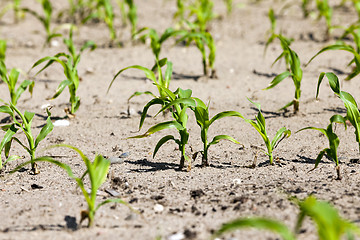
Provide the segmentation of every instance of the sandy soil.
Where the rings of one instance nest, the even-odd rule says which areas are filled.
[[[169,143],[163,146],[153,160],[152,155],[155,145],[165,132],[142,139],[124,139],[137,133],[140,117],[138,113],[149,99],[147,95],[134,98],[130,105],[131,115],[127,115],[127,98],[135,91],[156,90],[140,71],[129,70],[118,78],[107,94],[107,88],[114,74],[121,68],[135,64],[152,67],[153,57],[149,46],[129,43],[129,27],[122,27],[119,19],[116,24],[124,48],[108,48],[108,30],[103,24],[84,25],[75,36],[78,45],[89,39],[96,41],[100,47],[92,52],[84,52],[79,66],[81,107],[68,127],[58,127],[40,144],[41,148],[57,143],[64,143],[76,146],[92,159],[98,153],[112,158],[129,152],[123,163],[111,165],[109,178],[101,188],[99,200],[109,198],[107,190],[112,189],[142,213],[140,217],[124,206],[111,204],[100,208],[96,215],[96,227],[89,229],[78,226],[81,210],[86,208],[86,204],[74,181],[61,169],[49,164],[40,163],[41,175],[29,175],[29,169],[9,175],[8,171],[24,160],[9,163],[0,180],[0,239],[156,239],[171,239],[175,234],[183,235],[183,239],[206,239],[226,221],[245,216],[266,216],[285,222],[290,228],[295,225],[298,208],[288,200],[289,195],[304,198],[311,194],[334,205],[343,217],[359,224],[360,218],[359,154],[353,126],[344,131],[340,126],[336,131],[340,138],[339,152],[343,180],[337,181],[333,162],[324,159],[317,170],[310,172],[319,151],[327,146],[327,138],[314,131],[303,131],[282,142],[275,152],[280,161],[274,166],[270,166],[265,155],[258,155],[256,169],[246,168],[253,163],[255,152],[251,145],[263,146],[262,139],[250,125],[237,118],[229,118],[218,121],[209,131],[210,138],[216,134],[229,134],[240,141],[244,147],[224,141],[210,148],[210,167],[199,168],[200,158],[195,161],[190,172],[176,171],[180,158],[176,145]],[[248,1],[241,7],[235,7],[232,15],[226,16],[226,10],[221,1],[216,1],[216,10],[223,18],[213,21],[211,28],[217,47],[216,65],[218,80],[202,78],[201,56],[194,47],[185,48],[167,43],[161,54],[174,62],[174,74],[170,89],[192,88],[193,95],[211,103],[211,115],[227,110],[237,110],[250,119],[256,115],[256,109],[247,101],[246,96],[262,104],[269,135],[273,136],[279,128],[285,126],[294,132],[306,126],[326,127],[331,116],[336,113],[346,115],[341,101],[333,95],[327,84],[322,84],[319,101],[315,100],[317,78],[322,71],[343,71],[338,75],[342,80],[350,70],[346,65],[352,56],[342,51],[329,52],[320,56],[304,69],[300,113],[296,115],[276,111],[293,98],[293,86],[290,78],[271,90],[263,91],[275,75],[284,71],[283,61],[271,68],[271,63],[282,52],[278,43],[271,45],[264,57],[264,44],[269,26],[267,12],[270,6],[278,7],[285,6],[283,1],[263,1],[255,4]],[[22,21],[14,24],[12,13],[7,13],[0,23],[0,38],[8,40],[7,65],[28,71],[34,62],[42,57],[65,51],[63,44],[43,49],[45,34],[42,27],[36,19],[29,15]],[[304,65],[321,47],[334,41],[324,42],[325,23],[303,18],[299,7],[294,6],[284,10],[278,21],[278,29],[283,29],[284,34],[295,39],[292,45]],[[35,112],[34,133],[40,132],[45,114],[41,107],[53,93],[64,76],[61,67],[54,65],[36,77],[36,84],[32,98],[25,93],[18,104],[19,109]],[[153,27],[160,31],[173,25],[172,16],[176,9],[175,1],[148,0],[138,4],[139,26]],[[59,148],[38,153],[51,155],[70,165],[78,175],[85,171],[82,161],[74,152]],[[278,239],[273,234],[251,230],[227,234],[223,239]],[[201,150],[200,130],[191,116],[189,124],[190,138],[188,152]],[[54,105],[52,115],[54,120],[66,116],[63,111],[69,97],[66,89],[58,99],[49,102]],[[356,20],[356,12],[340,9],[335,12],[334,22],[346,25]],[[342,81],[342,88],[357,98],[360,92],[358,77],[350,81]],[[311,222],[306,222],[298,239],[316,239],[315,228]],[[155,118],[148,117],[141,132],[154,124],[169,118],[161,115]],[[8,101],[6,85],[0,84],[0,97]],[[18,144],[11,152],[27,156]],[[23,1],[34,9],[39,9],[35,0]],[[154,210],[157,203],[165,208],[161,211]],[[66,7],[57,2],[56,11]],[[33,184],[39,185],[41,189],[32,189]],[[36,73],[35,69],[30,71],[31,77]],[[153,117],[157,108],[149,112]]]

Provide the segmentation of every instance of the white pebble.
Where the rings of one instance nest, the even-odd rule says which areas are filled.
[[[183,233],[179,232],[180,233],[176,233],[172,235],[171,235],[166,239],[170,240],[180,240],[185,239],[185,235]]]
[[[52,124],[56,127],[65,127],[70,125],[70,122],[67,120],[57,120]]]
[[[233,182],[233,184],[238,185],[240,185],[242,181],[240,180],[242,179],[234,179]]]
[[[160,204],[156,204],[154,207],[154,211],[158,213],[162,212],[164,209],[164,207]]]

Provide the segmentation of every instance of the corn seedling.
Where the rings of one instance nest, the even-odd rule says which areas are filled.
[[[27,111],[23,114],[11,103],[0,106],[0,112],[7,114],[11,117],[13,123],[1,126],[2,130],[6,132],[0,144],[0,153],[4,150],[5,155],[6,159],[3,164],[0,155],[0,170],[7,162],[15,160],[21,158],[15,155],[9,156],[11,145],[13,140],[19,144],[29,153],[30,157],[31,169],[33,174],[37,174],[40,172],[35,162],[36,157],[35,154],[38,146],[41,141],[52,131],[53,127],[50,117],[51,115],[47,108],[47,116],[46,124],[42,128],[38,136],[35,138],[32,133],[31,128],[33,118],[35,114]],[[20,128],[23,133],[24,133],[28,142],[28,146],[21,142],[18,138],[14,136]],[[20,119],[20,121],[17,120]]]
[[[196,0],[188,6],[189,11],[189,19],[191,16],[195,16],[195,20],[191,23],[196,26],[197,31],[203,32],[207,32],[208,30],[208,26],[209,22],[215,18],[215,12],[214,14],[213,9],[214,3],[210,0]]]
[[[88,221],[88,227],[92,227],[94,224],[95,215],[97,210],[102,206],[108,203],[119,203],[125,205],[135,212],[128,203],[121,199],[107,199],[103,201],[96,205],[96,199],[97,191],[106,180],[110,165],[110,161],[106,159],[100,155],[96,155],[94,160],[92,163],[79,149],[69,145],[61,144],[52,146],[53,147],[66,147],[71,149],[77,152],[81,157],[86,167],[86,171],[79,177],[75,176],[70,166],[59,161],[55,160],[50,157],[40,157],[34,160],[37,162],[49,162],[54,164],[60,167],[65,170],[70,177],[75,180],[78,186],[81,190],[83,194],[88,206],[88,210],[82,210],[81,215],[80,224],[87,219]],[[87,175],[90,181],[90,191],[88,191],[85,185],[84,180]],[[31,162],[26,162],[17,167],[17,168],[11,172],[14,172],[25,166]]]
[[[144,42],[147,40],[145,39],[150,39],[150,45],[156,61],[159,61],[159,56],[161,51],[162,45],[167,39],[180,33],[182,31],[175,30],[172,28],[167,28],[161,36],[159,36],[155,29],[143,28],[136,33],[134,38],[136,39],[137,38]]]
[[[144,108],[143,113],[145,113],[141,119],[140,124],[139,130],[140,129],[145,118],[148,108],[153,104],[164,104],[163,100],[168,98],[168,96],[164,89],[168,89],[169,87],[172,75],[172,63],[165,58],[156,62],[154,69],[149,69],[142,66],[136,65],[130,66],[122,69],[116,73],[109,86],[108,92],[116,78],[124,71],[128,69],[138,69],[144,72],[146,77],[152,81],[157,87],[159,93],[158,97],[150,91],[142,92],[136,92],[129,97],[128,101],[134,97],[134,96],[138,96],[144,94],[149,95],[155,98],[149,102]],[[167,65],[165,76],[162,71],[162,67]],[[157,78],[153,71],[156,67],[157,71]]]
[[[325,74],[324,72],[320,74],[317,86],[317,90],[316,97],[317,98],[319,94],[319,89],[321,84],[324,77],[325,76],[328,78],[330,86],[333,91],[343,102],[347,111],[347,113],[345,119],[350,121],[350,123],[354,126],[355,130],[356,140],[358,142],[359,146],[359,152],[360,150],[360,115],[357,104],[355,100],[352,95],[347,92],[343,91],[340,90],[340,83],[338,77],[334,74],[329,72]]]
[[[349,80],[357,76],[360,72],[360,25],[358,24],[354,24],[347,28],[341,38],[344,38],[348,36],[348,35],[352,35],[353,39],[354,39],[355,47],[345,43],[344,41],[339,41],[336,43],[332,45],[327,46],[322,49],[310,59],[307,65],[315,58],[320,54],[327,51],[332,50],[343,50],[352,53],[354,57],[349,63],[348,66],[354,63],[355,63],[355,66],[354,66],[352,71],[347,77],[345,80]]]
[[[148,103],[145,108],[155,104],[161,104],[163,107],[159,110],[158,114],[168,109],[171,111],[174,120],[170,121],[163,122],[155,125],[148,129],[144,134],[136,136],[129,138],[143,138],[148,136],[154,133],[162,130],[174,128],[178,130],[180,138],[176,139],[173,135],[168,135],[160,139],[155,147],[153,158],[155,156],[161,146],[165,143],[171,140],[178,144],[181,155],[179,170],[183,168],[185,163],[185,160],[189,162],[188,170],[192,169],[191,168],[191,162],[190,158],[186,155],[185,148],[188,142],[189,136],[187,126],[188,116],[186,112],[189,107],[195,107],[196,103],[194,99],[191,98],[192,91],[190,89],[184,90],[179,88],[174,92],[172,92],[168,89],[156,84],[159,87],[167,94],[167,99],[155,98]],[[141,118],[142,122],[145,117],[147,112],[147,111],[143,111]],[[141,122],[140,128],[142,124]]]
[[[14,105],[16,105],[18,100],[24,91],[28,88],[30,93],[31,94],[32,94],[34,85],[34,81],[28,80],[24,80],[16,90],[16,85],[20,74],[20,70],[15,68],[11,69],[9,73],[5,64],[6,46],[6,41],[2,40],[0,40],[0,78],[3,82],[7,84],[10,96],[11,102]]]
[[[116,33],[114,26],[114,12],[113,7],[110,0],[97,0],[96,3],[96,11],[92,11],[82,22],[85,23],[91,19],[99,19],[103,21],[104,21],[108,28],[110,33],[110,38],[113,43],[117,38]]]
[[[53,38],[62,36],[63,35],[57,32],[60,28],[65,27],[65,24],[64,26],[60,26],[53,29],[51,29],[52,14],[53,10],[50,0],[41,0],[41,3],[43,11],[43,15],[40,14],[28,8],[21,8],[21,11],[23,11],[32,15],[41,22],[43,26],[45,29],[47,35],[45,43],[45,45],[48,45]]]
[[[226,6],[227,10],[227,14],[231,14],[233,10],[233,0],[224,0],[224,2]]]
[[[204,102],[198,98],[194,98],[197,103],[197,107],[190,107],[194,111],[197,123],[201,129],[201,139],[203,143],[203,151],[200,151],[202,155],[202,167],[209,166],[208,159],[208,151],[210,146],[218,143],[222,140],[228,140],[239,145],[240,143],[230,136],[226,135],[218,135],[213,138],[209,143],[208,138],[208,131],[210,126],[216,121],[222,118],[227,117],[233,117],[231,116],[243,118],[241,114],[235,111],[228,111],[220,112],[210,119],[209,114],[209,106],[206,106]],[[196,158],[196,156],[199,152],[196,152],[193,158]]]
[[[325,19],[327,27],[327,30],[326,33],[328,37],[332,29],[332,16],[333,10],[329,4],[328,0],[316,0],[316,4],[318,12],[318,19],[322,18],[323,17]]]
[[[58,62],[63,68],[66,79],[61,82],[58,87],[55,93],[51,99],[57,98],[63,91],[67,86],[69,90],[70,97],[69,101],[72,108],[64,110],[68,113],[72,115],[77,111],[80,105],[80,97],[76,96],[76,93],[79,86],[79,78],[77,70],[77,67],[80,61],[81,54],[85,49],[90,48],[91,51],[97,47],[93,42],[89,41],[83,45],[78,53],[76,53],[76,49],[73,43],[72,36],[72,29],[70,29],[69,38],[64,40],[70,54],[59,53],[52,57],[51,56],[45,57],[37,61],[32,67],[33,68],[47,61],[47,63],[42,69],[38,71],[36,75],[38,74],[55,62]]]
[[[133,0],[124,0],[126,5],[128,6],[128,10],[127,17],[131,25],[131,33],[133,39],[137,31],[137,9],[135,4]]]
[[[280,235],[283,240],[296,240],[296,235],[299,231],[305,218],[308,217],[317,225],[317,233],[319,240],[333,240],[346,239],[342,237],[346,234],[348,240],[354,239],[354,234],[360,236],[360,229],[355,225],[340,217],[337,210],[327,202],[323,201],[318,201],[314,196],[310,196],[303,201],[295,200],[300,209],[300,214],[299,212],[296,228],[294,233],[283,223],[279,221],[266,218],[251,217],[247,218],[242,218],[226,223],[213,235],[213,239],[220,236],[225,233],[234,231],[240,229],[249,228],[253,228],[261,230],[268,230]]]
[[[330,118],[330,123],[326,129],[313,127],[309,127],[303,128],[297,131],[297,132],[310,129],[315,130],[317,130],[324,134],[328,139],[329,143],[329,148],[326,148],[321,151],[320,152],[317,157],[315,162],[315,166],[311,171],[317,168],[321,160],[325,154],[329,158],[336,164],[337,180],[341,180],[341,178],[339,162],[337,154],[337,149],[340,142],[340,141],[333,129],[333,123],[340,123],[344,124],[346,130],[346,125],[345,118],[339,115],[335,115]]]
[[[20,7],[21,3],[21,0],[9,0],[9,3],[5,5],[4,3],[3,7],[0,10],[0,18],[2,18],[9,10],[13,10],[14,14],[14,21],[17,22],[22,18],[24,18],[24,11],[22,11]],[[3,2],[6,2],[6,0],[3,0]]]
[[[197,48],[200,52],[202,56],[203,72],[204,76],[208,76],[208,69],[210,68],[211,72],[210,73],[210,78],[217,78],[216,71],[215,66],[214,68],[216,53],[216,48],[214,40],[212,36],[209,32],[205,32],[197,31],[192,26],[190,30],[186,30],[180,31],[177,33],[182,37],[175,43],[183,42],[181,41],[186,41],[186,45],[190,45],[191,42],[195,42],[195,44]],[[208,49],[208,54],[207,56],[207,52],[206,45]]]
[[[20,70],[15,68],[11,69],[9,73],[8,72],[5,64],[4,61],[0,60],[0,77],[3,82],[7,84],[10,96],[11,102],[14,105],[16,105],[18,100],[24,91],[28,88],[30,94],[32,94],[34,85],[34,81],[25,79],[16,89],[16,85],[20,74]]]
[[[307,18],[308,17],[310,13],[309,9],[309,5],[311,2],[311,0],[302,0],[301,8],[303,13],[304,18]]]
[[[249,99],[248,100],[258,108],[258,113],[256,117],[256,121],[249,119],[245,119],[245,121],[251,124],[259,133],[263,139],[268,150],[263,152],[269,157],[269,161],[272,166],[273,164],[274,159],[273,155],[273,151],[279,144],[282,140],[288,137],[290,137],[291,133],[292,132],[288,129],[284,127],[280,128],[275,135],[275,136],[271,142],[269,138],[266,131],[266,126],[265,119],[261,111],[261,107],[260,104],[254,102]]]
[[[283,107],[281,109],[285,109],[292,105],[294,106],[294,113],[297,113],[299,110],[299,102],[301,94],[301,82],[303,74],[303,72],[301,68],[301,65],[300,60],[296,52],[294,51],[289,47],[287,39],[283,38],[280,34],[277,37],[281,42],[285,50],[284,51],[275,61],[279,59],[283,56],[287,59],[289,66],[289,70],[282,73],[276,76],[272,81],[268,87],[263,90],[267,90],[272,88],[288,77],[291,77],[293,81],[295,88],[295,94],[294,99]],[[290,56],[288,60],[286,56]]]

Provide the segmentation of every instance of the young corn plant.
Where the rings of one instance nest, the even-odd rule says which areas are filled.
[[[173,28],[167,28],[161,36],[157,33],[155,29],[143,28],[142,28],[135,34],[134,39],[134,40],[139,39],[143,42],[145,43],[146,39],[150,39],[150,45],[153,53],[155,57],[155,61],[157,62],[160,60],[159,57],[161,51],[162,45],[165,41],[171,37],[178,35],[178,34],[182,32],[178,30],[174,30]],[[156,63],[155,66],[153,67],[156,67]]]
[[[16,106],[18,100],[24,91],[29,87],[29,91],[31,95],[32,94],[34,85],[34,81],[28,80],[24,80],[16,90],[16,85],[20,74],[20,70],[15,68],[11,69],[9,73],[5,64],[6,49],[7,45],[6,46],[6,41],[2,40],[0,40],[0,78],[3,82],[7,84],[10,96],[11,102],[12,104]]]
[[[11,102],[15,107],[16,105],[18,100],[24,91],[28,88],[30,94],[32,94],[34,85],[35,83],[34,81],[25,79],[16,89],[16,85],[20,74],[20,70],[15,68],[11,69],[9,73],[8,71],[5,64],[3,60],[0,60],[0,77],[3,82],[7,84],[10,96]]]
[[[49,45],[52,39],[58,37],[62,36],[62,34],[58,33],[58,29],[59,30],[67,25],[60,26],[52,29],[51,27],[52,15],[53,9],[50,0],[40,0],[41,3],[43,11],[43,15],[42,15],[31,9],[27,8],[21,8],[21,11],[23,11],[32,15],[41,22],[43,26],[45,29],[47,35],[46,40],[44,46]]]
[[[117,37],[115,28],[114,27],[114,16],[115,18],[113,7],[110,0],[97,0],[96,7],[96,11],[91,12],[83,21],[83,23],[85,23],[91,19],[99,19],[103,21],[104,21],[108,28],[109,29],[111,42],[112,42],[116,41]]]
[[[328,0],[316,0],[316,4],[318,12],[318,19],[324,18],[326,22],[327,28],[326,33],[327,37],[329,36],[331,32],[333,27],[332,24],[332,18],[333,10],[331,6],[329,4]]]
[[[216,71],[215,66],[214,68],[216,53],[216,48],[214,40],[212,36],[209,32],[204,32],[195,30],[195,28],[191,28],[190,30],[184,30],[177,32],[179,33],[176,34],[181,36],[179,40],[178,39],[176,43],[180,42],[185,41],[187,46],[189,46],[191,42],[194,42],[197,48],[200,52],[202,56],[202,58],[203,72],[204,76],[210,76],[210,78],[217,78]],[[208,68],[211,72],[209,73]],[[207,46],[208,50],[206,48]]]
[[[81,190],[86,201],[88,206],[87,210],[82,210],[81,215],[80,224],[87,219],[88,221],[88,227],[94,226],[95,215],[98,209],[102,206],[108,203],[119,203],[127,206],[133,211],[137,213],[128,203],[121,199],[107,199],[97,204],[96,203],[96,199],[97,191],[106,180],[110,165],[110,161],[106,159],[100,155],[96,155],[94,161],[90,161],[84,154],[84,153],[77,148],[69,145],[61,144],[52,146],[53,147],[65,147],[73,150],[78,153],[81,157],[86,167],[85,172],[79,177],[75,176],[70,166],[59,161],[55,160],[50,157],[40,157],[34,160],[37,162],[49,162],[58,166],[65,170],[70,177],[75,180],[78,186]],[[88,177],[90,182],[90,191],[87,190],[85,182],[85,177]],[[15,172],[24,166],[31,162],[26,162],[17,167],[17,168],[11,172]]]
[[[293,232],[282,222],[267,218],[252,217],[248,218],[240,218],[226,223],[213,235],[213,239],[217,238],[225,233],[246,228],[253,228],[261,230],[268,230],[278,234],[285,240],[296,240],[296,234],[298,234],[302,226],[304,220],[307,216],[317,225],[317,235],[319,240],[332,240],[347,239],[349,240],[354,239],[354,235],[360,236],[360,229],[354,224],[340,217],[337,210],[327,202],[323,201],[318,201],[314,196],[310,196],[303,201],[295,200],[295,203],[299,206],[300,210],[295,230],[295,232]]]
[[[188,170],[192,169],[191,168],[191,159],[187,156],[186,151],[186,146],[188,142],[189,136],[187,127],[188,115],[186,112],[189,107],[196,107],[196,101],[191,97],[192,91],[189,89],[185,90],[178,88],[175,92],[171,92],[168,88],[165,88],[155,83],[159,87],[167,94],[167,98],[163,99],[159,98],[155,98],[148,103],[144,108],[144,109],[156,104],[159,104],[163,106],[158,113],[158,114],[168,109],[171,111],[174,120],[170,121],[166,121],[155,125],[148,129],[144,134],[136,136],[129,138],[143,138],[162,130],[174,128],[178,130],[179,138],[176,138],[172,135],[167,135],[160,139],[155,147],[153,158],[155,156],[161,146],[167,142],[171,140],[178,144],[179,150],[181,154],[179,169],[181,170],[184,167],[185,161],[189,161]],[[147,110],[144,110],[141,117],[140,129],[147,113]]]
[[[291,77],[293,81],[295,88],[295,95],[293,100],[280,109],[281,110],[285,109],[293,105],[295,115],[299,110],[299,104],[301,93],[301,84],[303,73],[301,66],[300,60],[296,52],[291,49],[288,44],[287,40],[280,35],[276,36],[281,42],[285,50],[284,51],[275,61],[277,61],[282,56],[286,57],[285,58],[288,62],[289,66],[289,70],[282,73],[276,76],[272,81],[268,87],[263,90],[267,90],[270,89],[274,87],[286,78]],[[288,60],[286,56],[290,57],[288,58]]]
[[[14,14],[14,21],[15,23],[19,21],[22,18],[24,18],[24,12],[20,9],[21,1],[22,0],[8,0],[9,3],[5,5],[5,3],[1,6],[0,11],[0,18],[2,18],[8,11],[13,10]],[[3,0],[3,2],[6,2],[6,0]]]
[[[208,157],[208,153],[209,147],[218,143],[222,140],[228,140],[234,143],[239,144],[239,142],[230,136],[226,135],[216,135],[209,143],[208,136],[208,131],[210,126],[216,121],[222,118],[227,117],[239,117],[243,119],[245,118],[241,114],[235,111],[228,111],[220,112],[210,119],[209,114],[209,106],[206,106],[204,102],[198,98],[194,98],[197,103],[197,107],[191,107],[195,114],[197,124],[198,124],[201,130],[201,139],[203,143],[203,150],[194,154],[193,158],[196,158],[197,154],[201,153],[202,157],[202,161],[201,166],[206,167],[204,166],[209,166]]]
[[[274,149],[278,146],[280,142],[291,135],[291,131],[285,127],[280,128],[277,132],[271,142],[269,138],[266,131],[266,126],[265,119],[261,111],[261,107],[260,104],[254,102],[249,99],[248,100],[258,108],[258,113],[256,117],[255,116],[256,121],[249,119],[245,119],[246,122],[251,124],[259,133],[263,139],[268,150],[263,152],[269,157],[269,162],[272,166],[274,163],[274,158],[273,153]]]
[[[0,112],[3,113],[8,114],[11,118],[13,122],[12,123],[1,126],[2,130],[6,132],[0,144],[0,154],[4,149],[6,160],[3,162],[0,155],[0,169],[9,162],[21,158],[15,155],[9,156],[10,151],[12,142],[15,141],[19,144],[28,152],[30,156],[31,170],[34,175],[40,173],[37,165],[35,161],[36,157],[35,153],[39,144],[53,129],[53,125],[50,118],[51,114],[47,108],[47,116],[46,124],[42,128],[39,134],[36,138],[32,133],[31,127],[33,119],[35,113],[28,112],[22,113],[11,103],[0,106]],[[28,146],[24,143],[14,136],[20,129],[25,135],[28,142]]]
[[[317,90],[316,97],[317,99],[319,94],[319,89],[323,79],[325,76],[328,78],[329,84],[332,90],[343,102],[347,111],[347,113],[345,119],[350,121],[350,122],[355,129],[356,142],[357,141],[359,145],[359,152],[360,150],[360,115],[356,101],[350,93],[343,91],[340,90],[340,83],[338,77],[334,74],[329,72],[324,74],[324,72],[320,74],[317,86]]]
[[[340,142],[340,141],[333,129],[333,123],[340,123],[344,124],[346,130],[346,122],[345,118],[340,115],[335,115],[330,118],[330,123],[326,129],[313,127],[309,127],[303,128],[297,131],[298,132],[309,129],[314,130],[320,131],[322,133],[328,138],[329,144],[329,148],[326,148],[321,151],[320,152],[317,157],[315,162],[315,166],[311,171],[317,168],[320,162],[324,155],[325,155],[329,158],[336,164],[337,180],[341,180],[341,175],[339,162],[337,154],[337,149]]]
[[[47,62],[45,66],[35,74],[37,75],[48,67],[52,64],[56,62],[60,64],[63,68],[66,79],[61,82],[58,87],[55,93],[51,99],[57,98],[63,91],[67,86],[69,90],[70,97],[69,101],[71,105],[70,109],[65,109],[66,114],[74,115],[78,109],[80,105],[80,97],[77,96],[76,93],[79,86],[79,78],[77,70],[77,67],[80,61],[80,57],[82,52],[86,49],[94,50],[97,46],[91,41],[86,42],[77,53],[73,42],[72,35],[72,29],[70,29],[69,35],[69,39],[64,39],[64,42],[68,49],[69,54],[59,53],[53,56],[48,56],[41,59],[36,62],[32,67],[33,68],[45,62]]]
[[[131,33],[133,40],[137,30],[137,20],[138,22],[137,13],[137,8],[133,0],[125,0],[125,3],[128,7],[127,17],[130,23],[131,27]]]
[[[351,64],[355,63],[355,67],[354,65],[352,72],[347,76],[345,80],[350,80],[355,77],[360,73],[360,25],[357,23],[348,27],[345,31],[341,38],[342,39],[350,35],[352,36],[355,44],[355,47],[345,43],[344,41],[338,41],[334,44],[327,46],[322,49],[311,58],[307,64],[308,65],[315,58],[322,53],[327,51],[334,50],[341,50],[349,52],[353,54],[353,59],[349,62],[348,66],[353,65]]]
[[[214,5],[213,1],[209,0],[196,0],[188,6],[189,12],[189,18],[190,18],[195,15],[195,20],[191,22],[196,26],[197,31],[203,32],[207,32],[209,29],[208,25],[210,21],[214,19],[216,16],[214,12],[213,11]]]
[[[167,93],[163,90],[169,88],[170,83],[172,75],[172,63],[165,58],[155,62],[157,63],[155,65],[151,70],[142,66],[136,65],[130,66],[122,69],[116,73],[109,86],[107,91],[109,91],[113,83],[118,76],[124,71],[130,69],[138,69],[144,72],[146,77],[152,81],[157,87],[159,93],[158,97],[150,91],[142,92],[136,92],[129,97],[128,101],[130,101],[133,97],[145,94],[152,96],[154,99],[144,106],[143,113],[146,113],[149,107],[154,104],[159,104],[164,105],[165,101],[168,97]],[[141,127],[146,115],[143,114],[140,123],[139,131]],[[166,70],[164,75],[161,68],[166,65],[167,65]],[[157,76],[155,75],[154,70],[157,69]]]

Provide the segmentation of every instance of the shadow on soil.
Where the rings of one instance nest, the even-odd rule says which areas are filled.
[[[66,223],[66,225],[56,224],[44,224],[34,225],[18,226],[14,226],[3,229],[2,232],[6,233],[9,232],[28,232],[41,230],[46,231],[57,231],[70,230],[75,231],[78,229],[78,225],[76,222],[76,217],[69,216],[65,216],[64,220]]]

